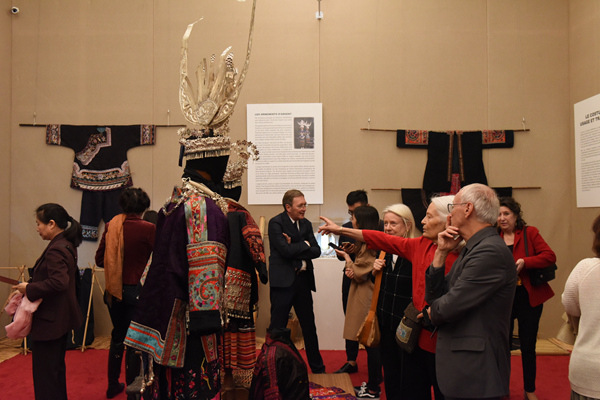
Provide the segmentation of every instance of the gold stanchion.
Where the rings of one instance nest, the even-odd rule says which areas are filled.
[[[81,351],[84,352],[86,348],[86,343],[87,331],[89,323],[90,314],[92,302],[94,287],[94,281],[97,283],[103,296],[104,292],[96,275],[96,270],[97,266],[94,264],[92,267],[91,263],[88,263],[92,271],[92,278],[90,288],[90,292],[87,312],[83,338],[81,347]]]

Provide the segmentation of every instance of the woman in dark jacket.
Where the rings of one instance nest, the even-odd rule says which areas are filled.
[[[497,221],[500,235],[512,252],[514,257],[518,278],[511,318],[510,338],[512,334],[515,319],[518,320],[519,337],[522,360],[525,399],[538,399],[535,395],[536,363],[536,345],[539,322],[543,308],[543,303],[555,294],[546,282],[539,286],[533,286],[530,281],[528,270],[547,267],[556,262],[555,254],[539,233],[537,228],[530,226],[525,230],[526,224],[522,217],[521,206],[512,198],[500,198],[500,213]],[[526,254],[524,236],[525,231],[527,233],[528,257]]]
[[[147,194],[140,188],[126,188],[118,200],[123,213],[116,216],[107,224],[95,256],[96,265],[104,268],[106,285],[105,299],[113,325],[108,360],[108,385],[106,393],[107,398],[112,398],[124,390],[125,385],[119,382],[124,348],[124,340],[137,303],[137,286],[152,252],[154,244],[156,225],[140,218],[150,205],[150,200]],[[127,385],[131,385],[140,371],[140,358],[135,353],[134,349],[128,347],[126,353],[126,372],[125,377]],[[128,398],[134,399],[136,395],[130,394]]]
[[[12,288],[26,295],[30,301],[42,300],[36,312],[33,313],[32,328],[29,337],[31,341],[33,379],[36,400],[48,399],[57,400],[67,400],[65,356],[68,332],[81,326],[83,320],[76,296],[77,248],[82,240],[82,229],[80,224],[70,216],[63,207],[57,204],[50,203],[40,206],[36,211],[37,231],[42,238],[50,242],[32,269],[30,282],[20,283]]]
[[[373,269],[382,272],[381,284],[377,308],[377,317],[381,333],[380,346],[386,395],[387,400],[395,400],[403,398],[402,387],[413,384],[413,381],[407,382],[410,378],[412,365],[405,360],[406,354],[396,343],[396,330],[404,314],[404,310],[412,300],[412,262],[394,254],[387,254],[384,260],[375,260]],[[403,204],[395,204],[385,208],[382,212],[384,224],[384,232],[390,235],[408,238],[413,238],[418,236],[413,215],[409,207]]]

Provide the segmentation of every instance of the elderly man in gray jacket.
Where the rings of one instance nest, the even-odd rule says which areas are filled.
[[[436,355],[436,371],[440,388],[447,399],[500,399],[509,394],[510,369],[509,322],[517,277],[512,254],[493,226],[499,214],[499,203],[495,192],[487,186],[480,184],[472,184],[461,189],[450,206],[446,230],[439,234],[438,245],[432,264],[427,272],[426,281],[427,286],[426,299],[430,306],[428,313],[432,324],[438,327],[438,337]],[[444,277],[444,263],[448,253],[457,247],[463,239],[466,243],[449,273]]]

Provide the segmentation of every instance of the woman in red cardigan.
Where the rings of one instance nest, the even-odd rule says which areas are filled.
[[[539,233],[537,228],[529,226],[524,230],[526,224],[522,217],[521,206],[512,198],[500,198],[500,213],[497,221],[500,235],[511,250],[513,254],[518,275],[517,287],[513,304],[511,320],[511,338],[514,325],[514,319],[518,320],[519,339],[522,356],[522,362],[525,399],[538,399],[535,395],[536,363],[536,355],[535,351],[539,322],[543,308],[543,303],[555,294],[546,282],[539,286],[532,286],[527,269],[544,268],[556,262],[555,254]],[[526,256],[524,237],[525,230],[527,234],[528,256]]]

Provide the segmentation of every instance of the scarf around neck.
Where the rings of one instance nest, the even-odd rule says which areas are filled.
[[[112,219],[109,223],[105,239],[106,243],[105,246],[104,267],[105,271],[106,291],[117,299],[122,300],[122,274],[124,255],[123,224],[126,218],[126,214],[119,214]]]

